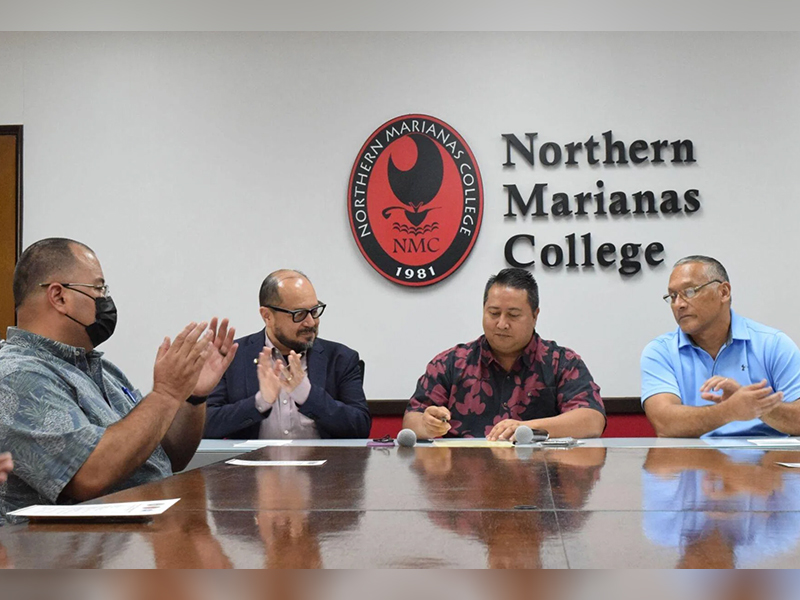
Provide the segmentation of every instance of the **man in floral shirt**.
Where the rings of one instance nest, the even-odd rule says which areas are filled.
[[[519,425],[547,430],[552,437],[572,436],[578,438],[599,437],[605,426],[605,412],[599,389],[580,357],[573,351],[541,338],[535,331],[539,310],[538,286],[532,275],[524,269],[508,268],[489,278],[484,292],[483,335],[475,341],[459,345],[436,356],[428,365],[406,410],[402,427],[413,429],[418,437],[485,437],[490,440],[510,440]]]

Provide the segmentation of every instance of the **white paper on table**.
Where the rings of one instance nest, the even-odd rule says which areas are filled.
[[[780,462],[776,462],[777,465],[786,467],[791,468],[800,468],[800,463],[792,463]]]
[[[34,505],[8,513],[10,515],[32,518],[78,519],[83,518],[114,518],[118,519],[147,517],[161,514],[181,499],[174,499],[137,502],[78,505]]]
[[[326,463],[326,460],[308,461],[293,461],[289,460],[285,461],[271,461],[267,460],[261,461],[253,460],[231,459],[224,463],[237,466],[320,466]]]
[[[758,446],[777,447],[781,447],[800,446],[800,440],[789,438],[756,438],[754,439],[748,439],[747,441]]]
[[[250,448],[260,448],[270,446],[283,446],[291,444],[292,440],[248,440],[240,443],[234,444],[234,447],[239,448],[239,447]]]

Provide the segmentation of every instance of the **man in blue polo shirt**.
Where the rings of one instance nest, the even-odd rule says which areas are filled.
[[[731,310],[731,287],[727,272],[721,263],[713,258],[695,255],[681,259],[675,264],[664,300],[670,304],[678,327],[676,331],[662,335],[648,344],[641,356],[642,401],[646,414],[659,436],[672,437],[800,435],[800,384],[800,350],[790,338],[781,332],[740,316]]]

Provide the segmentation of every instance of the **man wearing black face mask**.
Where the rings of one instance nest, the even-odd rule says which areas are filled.
[[[93,322],[85,324],[66,313],[65,316],[84,327],[92,346],[96,347],[111,337],[115,330],[117,319],[117,310],[114,302],[109,293],[109,287],[104,284],[67,283],[57,284],[66,289],[75,291],[94,300],[95,308],[95,317]],[[95,296],[80,289],[84,287],[94,289],[99,295]],[[45,282],[38,285],[41,287],[50,287],[52,283]]]
[[[235,356],[234,332],[223,319],[218,330],[216,317],[209,323],[191,323],[172,341],[166,337],[157,351],[152,392],[143,398],[122,372],[94,349],[113,334],[118,315],[94,251],[81,243],[61,238],[50,238],[34,243],[23,253],[15,269],[13,285],[18,326],[8,329],[7,341],[0,346],[0,441],[14,456],[14,469],[0,488],[0,517],[30,504],[73,503],[162,478],[187,466],[199,443],[205,419],[205,398],[213,389]]]

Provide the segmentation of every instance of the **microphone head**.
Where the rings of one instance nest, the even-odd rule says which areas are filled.
[[[413,447],[416,443],[417,437],[414,431],[410,429],[402,429],[398,434],[396,438],[399,446],[408,447]]]
[[[514,435],[515,442],[518,444],[530,444],[533,440],[534,435],[532,429],[525,425],[521,425],[516,428]]]

